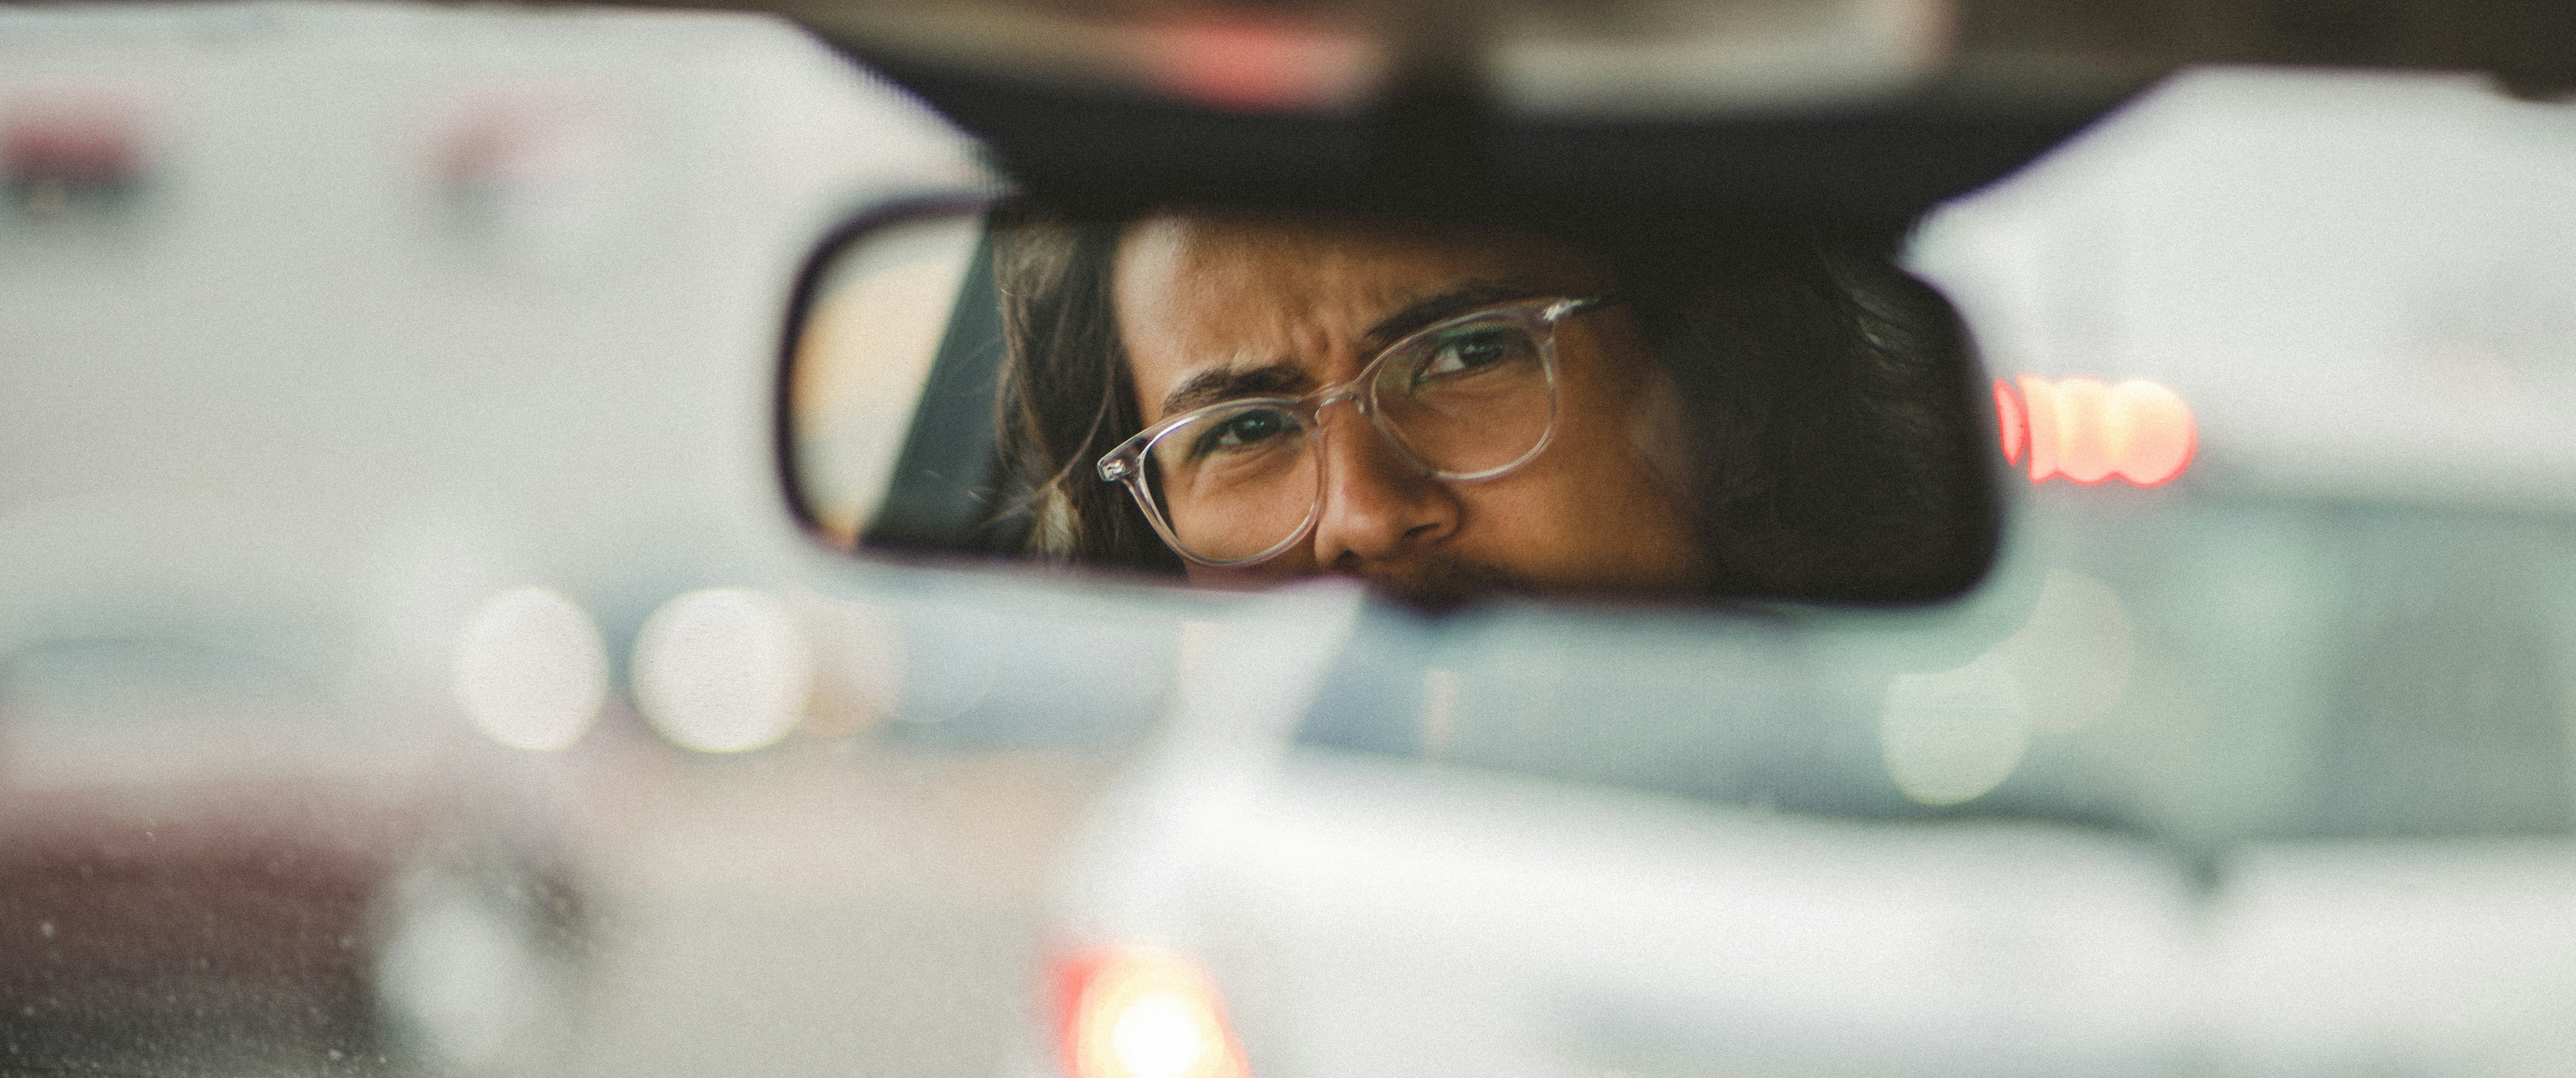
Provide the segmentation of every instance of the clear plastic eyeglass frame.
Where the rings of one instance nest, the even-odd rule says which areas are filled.
[[[1103,482],[1122,482],[1164,543],[1191,563],[1213,567],[1245,567],[1273,559],[1309,536],[1324,504],[1321,483],[1302,523],[1272,547],[1243,558],[1220,560],[1198,556],[1185,546],[1149,491],[1147,461],[1162,438],[1214,413],[1259,406],[1274,407],[1292,413],[1310,429],[1319,430],[1321,409],[1348,400],[1369,420],[1372,428],[1422,473],[1444,481],[1474,481],[1494,478],[1515,470],[1538,456],[1554,437],[1558,399],[1554,328],[1571,315],[1619,302],[1615,296],[1579,298],[1538,298],[1491,306],[1434,323],[1389,344],[1351,379],[1298,398],[1245,398],[1228,400],[1170,417],[1143,430],[1099,458],[1096,469]],[[1465,327],[1481,323],[1521,327],[1535,341],[1548,393],[1547,420],[1541,434],[1525,452],[1500,466],[1469,472],[1443,471],[1426,462],[1386,418],[1375,397],[1376,380],[1389,360]]]

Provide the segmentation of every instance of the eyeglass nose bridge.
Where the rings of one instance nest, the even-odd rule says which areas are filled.
[[[1362,379],[1325,391],[1310,401],[1306,411],[1319,435],[1323,433],[1322,416],[1324,408],[1335,403],[1350,403],[1370,429],[1420,475],[1433,476],[1439,474],[1436,468],[1422,458],[1384,418],[1367,391],[1366,380]],[[1316,493],[1318,512],[1324,499],[1324,489],[1319,485]]]
[[[1324,408],[1336,403],[1350,403],[1363,415],[1374,415],[1374,409],[1360,382],[1356,380],[1323,391],[1308,400],[1307,412],[1319,419]]]

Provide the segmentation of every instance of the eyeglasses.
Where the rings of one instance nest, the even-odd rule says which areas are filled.
[[[1537,298],[1491,307],[1433,324],[1391,344],[1350,380],[1299,398],[1251,398],[1227,401],[1167,418],[1130,438],[1097,461],[1102,481],[1124,483],[1162,539],[1184,558],[1204,566],[1246,566],[1274,558],[1310,533],[1322,511],[1321,410],[1331,404],[1348,400],[1422,472],[1445,481],[1474,481],[1503,475],[1537,457],[1552,437],[1557,404],[1554,329],[1564,318],[1614,302],[1613,298]]]

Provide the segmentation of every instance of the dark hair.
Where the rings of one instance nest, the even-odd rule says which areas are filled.
[[[1111,276],[1121,221],[1062,221],[1023,199],[998,205],[991,216],[991,247],[1007,352],[997,401],[998,445],[1018,501],[1035,517],[1028,536],[1031,552],[1055,559],[1122,568],[1178,572],[1183,561],[1164,544],[1122,488],[1102,481],[1090,470],[1093,460],[1143,427],[1111,304]]]
[[[1594,236],[1581,246],[1600,253],[1686,403],[1700,451],[1700,512],[1716,593],[1735,596],[1878,600],[1924,599],[1954,594],[1982,576],[1998,531],[1974,373],[1958,323],[1945,302],[1891,264],[1892,236],[1827,224],[1711,221],[1649,235]],[[1021,504],[1034,516],[1031,550],[1049,558],[1134,570],[1177,571],[1181,565],[1120,487],[1097,480],[1091,462],[1142,427],[1111,303],[1110,280],[1123,221],[1066,218],[1024,199],[997,206],[992,218],[992,253],[1008,351],[998,402],[1001,449]]]

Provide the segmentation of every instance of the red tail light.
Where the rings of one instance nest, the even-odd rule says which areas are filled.
[[[98,93],[65,92],[21,101],[0,117],[0,172],[10,182],[20,184],[56,183],[74,187],[110,188],[137,180],[143,164],[139,112],[122,98]]]
[[[1222,1001],[1211,979],[1195,964],[1178,954],[1150,948],[1112,948],[1078,954],[1058,962],[1054,970],[1060,1014],[1065,1069],[1070,1078],[1249,1078],[1243,1055],[1225,1019]]]
[[[1994,386],[2004,453],[2008,461],[2019,464],[2026,453],[2030,478],[2035,484],[2060,475],[2079,483],[2096,484],[2115,476],[2137,486],[2157,486],[2169,481],[2185,469],[2196,451],[2197,427],[2190,410],[2177,393],[2157,383],[2133,380],[2112,385],[2088,377],[2051,381],[2026,375],[2019,378],[2019,392],[2000,379]]]

